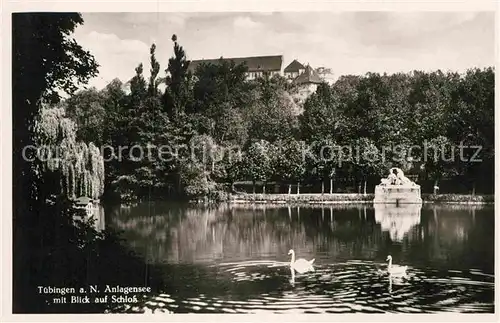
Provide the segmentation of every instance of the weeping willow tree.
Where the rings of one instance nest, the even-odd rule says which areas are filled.
[[[104,161],[99,149],[93,143],[77,142],[76,137],[76,124],[65,116],[64,108],[43,108],[39,119],[36,125],[38,157],[42,162],[42,173],[44,181],[44,189],[50,190],[52,194],[63,195],[71,199],[82,196],[98,198],[103,194],[104,186]]]

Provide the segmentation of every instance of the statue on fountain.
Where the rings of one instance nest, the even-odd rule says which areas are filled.
[[[390,168],[387,178],[381,178],[381,183],[375,187],[375,194],[374,203],[396,204],[396,205],[409,203],[411,204],[416,203],[421,204],[422,200],[420,196],[420,186],[406,177],[400,168]]]
[[[403,171],[399,168],[392,168],[389,170],[389,174],[387,178],[385,178],[381,179],[381,185],[385,186],[390,185],[417,185],[408,178],[404,175]]]

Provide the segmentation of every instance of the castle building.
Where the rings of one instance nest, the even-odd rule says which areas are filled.
[[[305,66],[299,62],[295,59],[284,69],[284,75],[286,79],[292,80],[296,78],[305,71]]]
[[[320,77],[316,71],[309,65],[305,66],[305,71],[291,81],[297,86],[298,90],[298,97],[299,101],[303,101],[310,95],[315,92],[319,84],[324,82]]]
[[[323,82],[331,83],[327,77],[331,74],[330,70],[323,67],[316,70],[308,64],[306,66],[295,59],[282,70],[283,60],[283,55],[275,55],[273,56],[239,57],[231,58],[226,58],[194,60],[190,61],[189,70],[193,72],[202,64],[220,64],[221,62],[228,61],[236,65],[243,64],[247,66],[247,70],[246,74],[247,80],[253,80],[262,77],[266,74],[271,77],[275,75],[280,75],[284,77],[290,82],[296,85],[297,93],[293,95],[299,102],[305,100],[308,96],[316,91],[318,85]]]
[[[244,64],[247,66],[248,70],[246,74],[248,80],[252,80],[261,77],[266,73],[271,77],[277,74],[282,76],[282,68],[283,56],[279,55],[273,56],[264,56],[248,57],[226,58],[213,59],[193,60],[190,63],[188,67],[190,71],[194,72],[199,65],[204,64],[218,64],[223,61],[229,61],[234,63],[235,65]]]

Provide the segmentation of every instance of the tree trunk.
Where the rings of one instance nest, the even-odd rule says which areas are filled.
[[[330,194],[333,194],[333,180],[334,179],[330,178]]]
[[[181,179],[180,175],[177,175],[177,194],[181,194]]]
[[[476,185],[475,181],[473,181],[472,192],[472,196],[474,196],[476,192]]]
[[[438,184],[439,182],[437,178],[434,182],[433,193],[435,195],[437,194],[438,190]]]
[[[361,194],[361,181],[359,181],[358,184],[358,194]]]
[[[367,193],[366,189],[367,185],[367,181],[365,178],[364,182],[364,186],[363,193],[365,196]]]
[[[263,188],[263,193],[265,196],[266,192],[266,186],[264,183]]]
[[[300,194],[300,182],[297,182],[297,195]]]
[[[288,195],[290,195],[292,190],[292,185],[290,184],[288,184]]]
[[[324,192],[324,179],[321,184],[321,193],[323,196]]]

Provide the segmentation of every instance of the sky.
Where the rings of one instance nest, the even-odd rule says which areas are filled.
[[[156,56],[161,65],[161,76],[173,52],[172,34],[176,34],[180,45],[185,49],[188,59],[206,59],[224,57],[239,57],[269,55],[283,55],[285,67],[294,59],[314,67],[328,67],[336,77],[348,74],[362,75],[368,72],[388,73],[437,70],[462,72],[469,68],[495,66],[495,13],[489,12],[406,12],[322,12],[184,13],[83,13],[84,24],[76,29],[73,35],[80,45],[92,53],[100,65],[99,76],[90,81],[89,85],[100,89],[116,77],[125,82],[132,78],[139,63],[144,63],[145,76],[149,76],[149,51],[151,44],[156,43]]]

